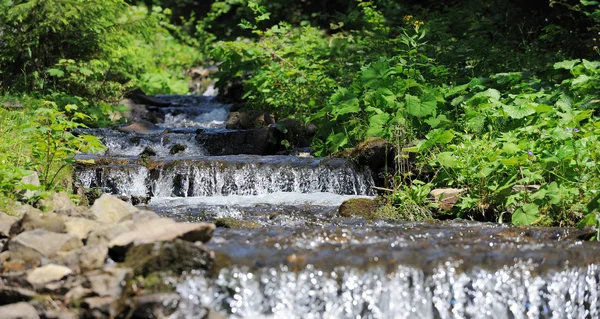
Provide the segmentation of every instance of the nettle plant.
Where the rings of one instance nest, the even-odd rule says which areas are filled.
[[[590,210],[600,183],[598,161],[600,124],[597,120],[597,106],[600,101],[597,95],[600,63],[596,62],[573,60],[556,63],[554,68],[570,70],[571,77],[554,87],[536,90],[537,83],[528,84],[518,73],[499,74],[486,81],[475,80],[465,85],[448,89],[445,96],[460,113],[456,137],[452,144],[423,155],[428,158],[429,169],[436,172],[431,183],[467,189],[467,194],[458,207],[458,216],[475,211],[504,220],[509,212],[512,223],[516,225],[547,224],[572,225],[587,213],[596,214]],[[586,217],[587,224],[592,224],[592,217]],[[503,91],[494,88],[505,86]]]

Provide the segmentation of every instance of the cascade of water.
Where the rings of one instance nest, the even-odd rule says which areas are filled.
[[[428,274],[416,268],[400,266],[392,271],[373,269],[367,272],[341,267],[331,272],[326,272],[310,267],[299,272],[294,272],[286,266],[252,271],[245,268],[228,268],[221,270],[213,280],[203,276],[196,276],[179,285],[177,290],[183,297],[184,302],[176,318],[192,318],[199,307],[210,307],[224,313],[243,318],[387,318],[592,318],[600,317],[600,301],[598,291],[600,272],[596,265],[537,274],[531,273],[535,267],[532,263],[522,262],[493,271],[480,269],[459,273],[452,262],[448,262]]]

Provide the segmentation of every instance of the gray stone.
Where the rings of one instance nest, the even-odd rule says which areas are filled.
[[[453,208],[456,203],[461,199],[461,195],[467,190],[463,188],[461,189],[449,188],[442,188],[438,189],[435,189],[430,192],[430,195],[433,199],[435,203],[437,203],[439,209],[444,210],[449,210]]]
[[[11,235],[19,234],[25,231],[28,231],[36,229],[43,229],[51,232],[62,233],[66,231],[64,222],[62,217],[54,213],[47,213],[32,211],[25,213],[23,217],[17,223],[13,224],[10,231]]]
[[[197,241],[206,242],[211,238],[215,228],[215,224],[203,223],[177,223],[170,219],[166,218],[160,218],[147,221],[143,223],[136,225],[136,229],[122,234],[110,241],[109,248],[124,248],[134,244],[140,244],[161,241],[166,241],[173,240],[177,238],[193,242]]]
[[[105,296],[99,296],[95,297],[90,297],[83,299],[82,306],[85,309],[87,309],[84,316],[86,318],[103,318],[116,317],[121,311],[122,307],[118,303],[118,299],[113,297]]]
[[[28,176],[24,176],[21,180],[21,185],[27,185],[36,188],[40,188],[41,184],[39,178],[38,172],[34,172]],[[24,189],[23,192],[22,197],[26,200],[28,200],[35,196],[39,195],[40,194],[40,190],[34,190]]]
[[[66,302],[69,303],[73,301],[80,300],[84,298],[85,297],[89,296],[93,293],[92,289],[81,287],[83,286],[77,285],[69,290],[65,295]]]
[[[178,308],[179,303],[181,299],[180,295],[176,293],[159,293],[157,294],[143,295],[135,298],[134,303],[134,310],[132,318],[141,319],[147,319],[166,318],[173,314]]]
[[[101,225],[98,229],[90,231],[86,244],[89,245],[108,245],[111,240],[124,233],[130,231],[134,229],[135,225],[132,221],[126,221],[116,224],[109,224]]]
[[[40,318],[35,308],[31,305],[27,303],[23,302],[2,306],[0,306],[0,313],[2,319],[38,319]]]
[[[12,216],[15,216],[19,218],[25,215],[26,213],[31,212],[42,213],[42,211],[32,206],[27,204],[23,204],[19,202],[15,202],[11,208],[9,212],[10,212]]]
[[[178,275],[185,271],[200,270],[211,270],[214,264],[214,254],[199,242],[194,243],[187,241],[176,239],[177,240],[166,242],[160,242],[137,245],[128,250],[123,265],[131,268],[136,276],[146,276],[151,273],[158,272],[169,273]]]
[[[10,230],[13,224],[15,224],[18,220],[18,219],[3,212],[0,212],[0,238],[4,238],[9,237],[10,233]]]
[[[82,247],[82,242],[74,235],[50,232],[39,229],[24,232],[11,239],[8,243],[8,249],[10,253],[11,260],[20,260],[27,264],[36,265],[40,263],[43,258],[49,258],[54,256],[58,251],[68,251]]]
[[[27,275],[27,280],[30,284],[35,285],[43,285],[55,281],[59,280],[73,273],[73,271],[69,268],[64,266],[53,264],[49,264],[44,266],[36,268],[31,271]]]
[[[50,197],[40,200],[38,207],[39,207],[46,211],[66,211],[76,209],[77,205],[75,205],[67,194],[63,192],[58,193],[53,193]]]
[[[94,294],[101,296],[105,296],[117,298],[121,297],[124,289],[128,281],[132,278],[133,273],[131,269],[127,268],[112,268],[104,267],[106,268],[87,272],[85,275]]]
[[[56,257],[51,261],[54,263],[66,266],[78,273],[93,270],[104,266],[108,255],[108,248],[104,245],[88,245],[81,248],[67,252],[58,252]]]
[[[114,196],[108,194],[104,194],[96,200],[91,208],[91,212],[93,216],[95,216],[96,220],[103,222],[110,222],[108,223],[116,222],[123,219],[127,216],[139,211],[137,208],[121,200]]]
[[[135,213],[124,217],[120,222],[131,220],[134,224],[138,224],[151,220],[160,218],[160,216],[154,212],[149,210],[141,210]]]
[[[103,224],[97,221],[85,218],[74,217],[66,219],[65,224],[66,232],[76,236],[80,239],[85,241],[90,233],[91,232],[101,227]]]

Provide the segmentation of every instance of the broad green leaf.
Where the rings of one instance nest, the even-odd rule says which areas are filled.
[[[395,68],[390,68],[388,61],[384,60],[379,60],[381,61],[374,62],[362,69],[362,78],[363,86],[369,88],[378,88],[380,81],[386,79],[397,72]]]
[[[384,135],[387,131],[387,124],[390,118],[390,115],[386,113],[382,113],[373,115],[369,119],[369,127],[366,133],[368,137],[380,137]]]
[[[329,148],[332,152],[336,152],[342,147],[348,143],[347,135],[345,133],[341,132],[340,133],[334,134],[333,133],[328,136],[327,141],[329,145]]]
[[[578,59],[574,59],[576,60],[566,60],[559,62],[555,63],[553,67],[556,69],[565,69],[569,70],[573,69],[575,65],[579,63],[581,61]]]
[[[64,76],[64,71],[57,69],[48,69],[47,71],[49,75],[58,77],[59,78]]]
[[[595,71],[600,68],[600,61],[589,61],[585,59],[582,60],[582,61],[585,68],[589,70]]]
[[[437,106],[437,100],[433,94],[427,93],[420,98],[409,94],[405,94],[405,105],[407,112],[411,115],[419,118],[427,116],[435,113]]]
[[[361,112],[360,111],[359,101],[355,94],[350,93],[348,89],[344,88],[340,88],[331,98],[332,112],[333,115],[337,116],[345,114]]]
[[[583,74],[578,76],[574,79],[573,78],[572,85],[574,86],[578,86],[586,84],[591,78],[588,76]]]
[[[436,155],[436,157],[439,163],[443,166],[451,168],[454,168],[459,166],[459,162],[456,158],[454,154],[451,152],[442,152]]]
[[[577,227],[579,228],[583,228],[587,226],[595,226],[598,220],[598,217],[596,213],[590,213],[586,215],[577,223]]]
[[[503,151],[507,153],[508,154],[514,154],[522,151],[522,150],[517,144],[511,143],[504,143],[503,146]]]
[[[522,103],[524,104],[516,105],[512,104],[506,105],[503,106],[503,110],[507,113],[508,116],[514,119],[520,119],[528,116],[535,113],[535,110],[527,105],[527,103]]]
[[[539,209],[538,205],[531,203],[526,203],[522,207],[517,209],[512,215],[512,223],[517,226],[527,225],[531,225],[538,219],[539,215]]]

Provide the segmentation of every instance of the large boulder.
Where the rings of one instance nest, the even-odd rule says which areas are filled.
[[[96,200],[91,208],[91,213],[98,221],[111,223],[116,222],[123,219],[128,216],[139,211],[136,207],[121,200],[114,196],[108,194],[104,194]]]
[[[209,154],[218,156],[223,155],[249,154],[264,155],[273,155],[278,150],[279,146],[272,136],[273,132],[273,128],[261,128],[255,129],[221,132],[205,132],[196,136],[196,140],[199,144],[203,145]]]
[[[378,205],[373,199],[365,198],[357,198],[344,201],[338,210],[338,214],[342,217],[355,217],[360,216],[366,219],[372,219],[376,218],[376,214],[378,209]]]
[[[196,242],[194,241],[207,242],[211,238],[215,228],[215,224],[203,223],[177,223],[170,219],[166,218],[159,218],[150,220],[140,224],[136,225],[134,230],[123,233],[110,241],[109,246],[111,250],[111,255],[118,260],[120,256],[130,247],[135,244],[141,244],[165,241],[170,241],[179,238],[187,241]]]
[[[51,232],[41,229],[36,229],[29,231],[25,231],[14,237],[7,244],[11,260],[19,260],[29,265],[37,265],[45,258],[50,258],[54,256],[60,251],[68,251],[82,247],[82,241],[74,235]]]
[[[10,232],[11,235],[15,235],[23,232],[32,230],[37,229],[43,229],[51,232],[62,233],[66,232],[65,224],[62,217],[60,215],[53,213],[45,213],[38,211],[30,211],[25,213],[23,217],[16,223],[12,225]]]
[[[275,116],[267,112],[250,110],[249,111],[239,112],[232,112],[230,113],[226,123],[226,129],[250,129],[263,128],[267,127],[271,124],[275,123]]]

